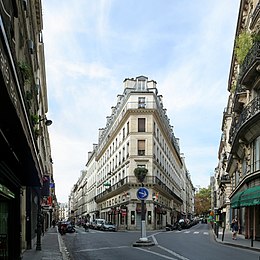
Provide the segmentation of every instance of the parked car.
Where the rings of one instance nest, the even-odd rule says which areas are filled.
[[[101,228],[102,224],[106,222],[106,220],[104,219],[95,219],[93,225],[94,229],[98,229],[99,230]]]
[[[105,221],[107,222],[105,222],[101,225],[100,230],[107,231],[114,231],[115,232],[116,231],[116,227],[113,223],[109,222]]]

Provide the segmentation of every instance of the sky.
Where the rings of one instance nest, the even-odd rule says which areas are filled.
[[[65,0],[43,0],[43,34],[49,110],[46,116],[54,122],[49,128],[56,195],[59,202],[67,202],[72,188],[85,168],[88,152],[92,151],[93,145],[98,139],[98,129],[106,126],[106,119],[111,113],[111,107],[116,105],[117,95],[123,93],[123,82],[125,78],[133,78],[143,75],[157,82],[158,94],[163,95],[163,103],[175,135],[180,141],[180,148],[185,158],[185,162],[195,188],[207,188],[218,162],[218,150],[221,134],[221,123],[228,96],[227,86],[240,0],[195,0]]]

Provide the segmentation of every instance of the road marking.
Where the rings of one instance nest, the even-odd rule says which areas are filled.
[[[209,235],[209,233],[207,232],[203,232],[204,235]]]
[[[201,232],[196,231],[192,233],[196,234],[199,234]]]
[[[179,260],[175,258],[174,258],[164,255],[154,252],[150,251],[146,249],[136,247],[134,248],[145,252],[148,253],[156,255],[160,257],[172,260]]]
[[[157,244],[158,246],[158,243],[155,237],[156,234],[155,234],[151,235],[151,236],[156,246]]]
[[[173,251],[159,245],[158,246],[159,248],[175,256],[176,257],[180,258],[182,260],[189,260],[189,259]]]
[[[189,231],[185,231],[186,232],[183,232],[187,234],[191,232]]]
[[[84,249],[76,251],[74,252],[83,252],[92,251],[107,250],[116,249],[125,248],[129,248],[129,246],[121,246],[117,247],[105,247],[101,248],[89,249]]]

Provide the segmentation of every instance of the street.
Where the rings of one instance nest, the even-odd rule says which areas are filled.
[[[237,260],[242,260],[247,259],[254,260],[259,260],[260,253],[235,247],[227,246],[220,244],[215,241],[211,230],[204,224],[198,224],[188,229],[184,229],[180,231],[159,231],[147,232],[148,237],[155,242],[155,246],[149,247],[134,247],[131,245],[140,238],[140,231],[129,231],[107,232],[92,230],[85,232],[83,228],[77,228],[77,232],[72,234],[66,234],[63,239],[70,254],[71,260],[80,260],[87,259],[91,260],[106,259],[110,260],[121,259],[128,260],[132,259],[153,260],[161,259],[184,260],[215,260],[224,259],[222,260],[233,258]]]

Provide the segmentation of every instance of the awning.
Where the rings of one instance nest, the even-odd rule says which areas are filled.
[[[239,192],[235,194],[232,198],[230,202],[231,204],[231,208],[239,208],[240,206],[240,198],[243,193],[244,192]]]
[[[231,208],[237,208],[251,206],[260,205],[260,186],[256,186],[247,189],[234,195],[231,200]]]
[[[251,188],[250,188],[244,191],[240,198],[240,207],[252,206],[259,205],[260,205],[260,186],[256,186]]]

